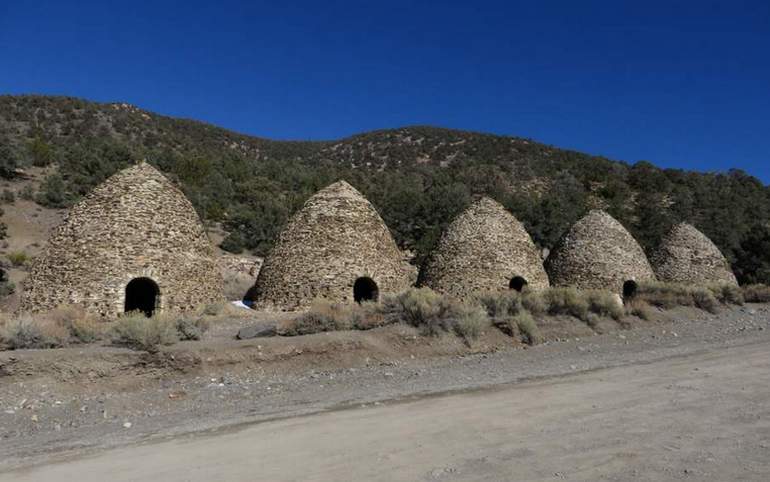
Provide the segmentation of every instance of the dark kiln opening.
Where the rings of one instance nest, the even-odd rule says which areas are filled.
[[[629,280],[624,283],[623,288],[623,298],[628,299],[633,298],[636,294],[638,290],[638,285],[634,280]]]
[[[510,280],[509,284],[509,288],[518,292],[522,292],[528,284],[527,280],[520,276],[516,276]]]
[[[355,302],[372,301],[377,301],[378,299],[379,292],[377,284],[369,277],[361,277],[355,280],[353,288]]]
[[[151,278],[135,278],[126,285],[125,298],[125,312],[137,311],[141,311],[148,317],[152,316],[158,305],[159,297],[159,287]]]

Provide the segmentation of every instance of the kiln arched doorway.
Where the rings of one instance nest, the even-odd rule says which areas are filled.
[[[520,276],[515,276],[510,280],[509,284],[509,288],[518,292],[522,292],[526,287],[528,283],[526,279]]]
[[[366,301],[378,301],[379,290],[375,281],[368,277],[361,277],[355,280],[353,288],[355,302],[360,303]]]
[[[148,317],[152,316],[159,305],[159,299],[160,297],[159,288],[156,282],[149,278],[143,277],[133,279],[126,285],[125,292],[125,312],[139,311],[143,313]]]
[[[634,280],[629,280],[624,283],[623,288],[623,299],[626,300],[633,298],[637,293],[638,289],[638,285]]]

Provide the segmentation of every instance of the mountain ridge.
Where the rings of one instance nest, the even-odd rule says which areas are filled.
[[[192,119],[181,119],[152,112],[127,103],[95,103],[72,96],[0,96],[0,175],[13,178],[13,169],[27,165],[56,167],[34,197],[41,205],[67,207],[108,176],[139,158],[148,159],[181,186],[206,221],[221,222],[230,233],[222,247],[235,252],[245,248],[265,255],[282,226],[312,193],[339,179],[346,179],[369,198],[382,215],[402,248],[416,252],[415,263],[422,263],[445,226],[476,196],[488,194],[520,218],[540,248],[551,249],[568,227],[591,208],[602,208],[622,222],[649,252],[668,228],[679,221],[689,221],[714,240],[731,262],[744,283],[770,277],[770,255],[746,247],[763,244],[770,228],[770,189],[756,178],[736,169],[718,174],[659,168],[644,160],[633,164],[548,145],[524,138],[420,125],[364,132],[336,140],[287,141],[251,136]]]

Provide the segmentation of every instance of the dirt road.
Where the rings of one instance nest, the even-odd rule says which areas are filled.
[[[751,480],[770,480],[770,343],[765,342],[721,349],[653,362],[474,391],[276,420],[225,431],[112,450],[76,460],[56,461],[30,469],[0,474],[0,480],[28,481],[177,480],[320,480],[326,481],[395,480]]]

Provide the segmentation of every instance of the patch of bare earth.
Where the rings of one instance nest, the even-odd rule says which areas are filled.
[[[41,253],[52,230],[63,220],[66,210],[60,209],[51,209],[43,207],[31,200],[23,199],[22,192],[30,188],[36,194],[43,179],[51,172],[51,168],[30,168],[25,173],[25,177],[11,181],[7,180],[0,182],[0,191],[8,190],[14,194],[15,198],[14,202],[6,202],[2,203],[3,214],[0,220],[7,225],[7,237],[0,242],[0,254],[8,267],[7,271],[10,279],[17,287],[17,293],[7,297],[0,301],[0,310],[7,311],[14,311],[17,307],[23,281],[27,276],[27,266],[13,266],[7,260],[7,256],[12,253],[25,253],[32,259]]]

